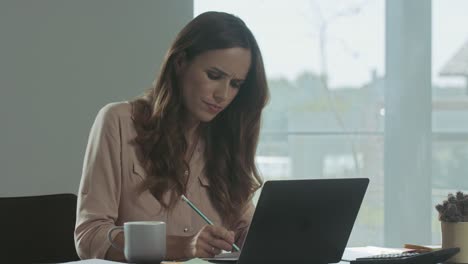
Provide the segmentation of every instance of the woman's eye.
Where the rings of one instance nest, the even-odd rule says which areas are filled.
[[[236,82],[231,82],[231,85],[232,87],[237,89],[241,88],[242,83],[240,82],[234,81]]]
[[[209,72],[208,70],[207,74],[208,78],[212,80],[216,80],[220,79],[221,76],[220,75],[213,72]]]

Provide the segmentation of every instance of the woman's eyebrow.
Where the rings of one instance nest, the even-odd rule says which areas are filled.
[[[214,66],[212,67],[210,67],[210,69],[215,71],[219,74],[220,74],[224,76],[232,76],[222,70]],[[236,78],[234,79],[232,80],[234,80],[242,82],[244,81],[244,79]]]
[[[209,70],[213,70],[215,71],[219,74],[226,76],[229,76],[229,74],[218,68],[214,66],[209,68],[211,69]]]

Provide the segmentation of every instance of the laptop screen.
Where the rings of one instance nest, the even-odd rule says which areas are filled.
[[[334,263],[340,261],[347,243],[370,179],[354,179],[316,179],[267,181],[262,190],[238,263],[242,264],[257,263],[306,263]]]

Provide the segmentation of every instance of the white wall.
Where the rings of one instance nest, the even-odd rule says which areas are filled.
[[[84,152],[90,127],[99,108],[109,102],[130,99],[144,91],[151,84],[167,49],[177,33],[193,16],[193,1],[159,1],[89,0],[71,1],[49,0],[1,0],[0,5],[0,186],[0,196],[17,196],[68,192],[76,193],[79,183]]]

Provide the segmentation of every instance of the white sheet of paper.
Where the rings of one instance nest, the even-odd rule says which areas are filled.
[[[354,260],[357,258],[365,257],[382,254],[386,254],[399,253],[409,250],[407,249],[391,248],[377,247],[371,246],[367,246],[365,247],[350,247],[346,248],[342,258],[342,260],[349,261]]]
[[[65,262],[68,264],[113,264],[113,263],[117,264],[121,264],[121,262],[116,262],[107,260],[99,259],[88,259],[86,260],[75,261],[69,262]]]
[[[199,258],[194,258],[188,261],[182,262],[185,264],[204,264],[211,263],[207,261]]]
[[[202,258],[205,260],[212,261],[235,262],[238,260],[240,253],[241,252],[225,252],[227,253],[222,253],[218,255],[217,255],[213,258]]]

